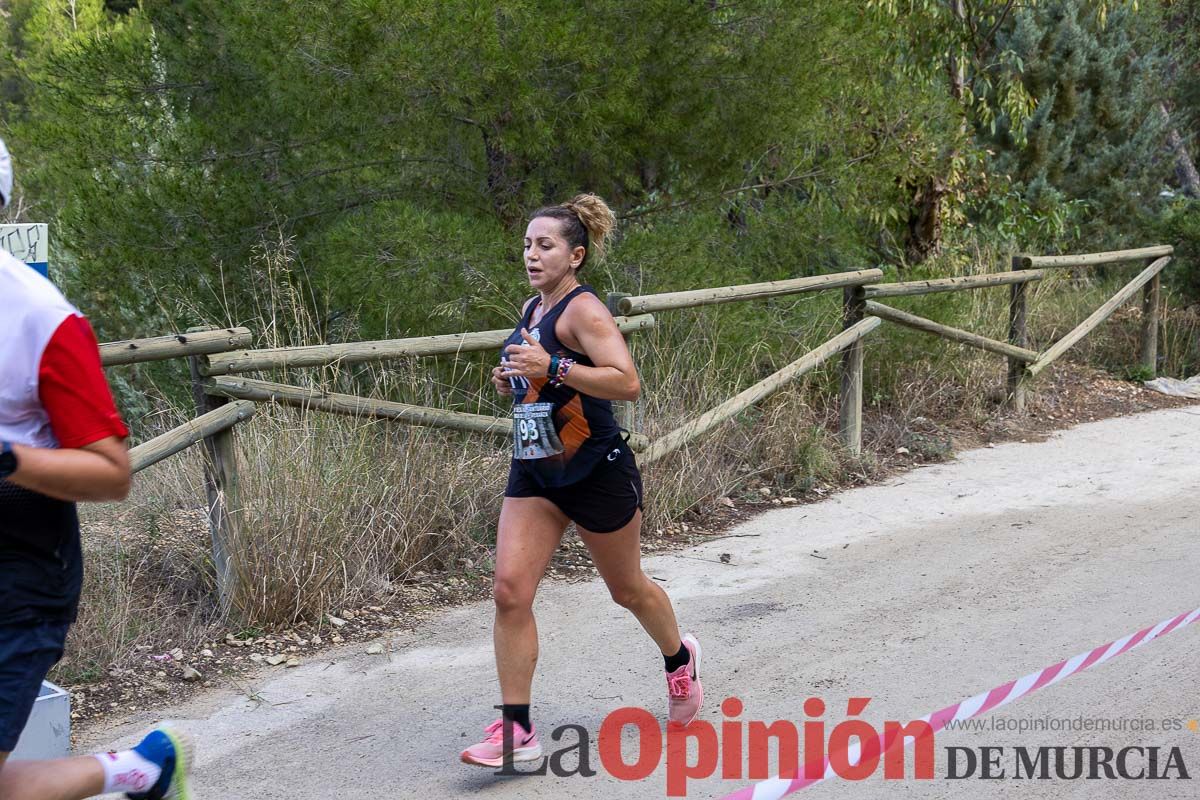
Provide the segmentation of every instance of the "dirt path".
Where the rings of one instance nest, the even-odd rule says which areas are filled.
[[[740,720],[804,720],[802,701],[814,695],[826,700],[828,728],[843,720],[848,696],[873,697],[863,718],[908,720],[1200,605],[1200,460],[1195,456],[1200,408],[1180,408],[1078,426],[1041,443],[1011,444],[965,452],[952,462],[912,471],[882,485],[848,491],[821,503],[772,511],[696,548],[647,560],[647,572],[667,586],[686,628],[697,632],[705,648],[705,720],[721,723],[721,700],[734,695],[746,704]],[[265,672],[241,692],[215,691],[171,712],[201,743],[200,798],[497,797],[662,797],[666,771],[662,766],[643,782],[621,782],[606,774],[594,749],[603,717],[619,706],[641,706],[661,714],[666,695],[656,651],[630,616],[610,603],[601,584],[547,585],[537,604],[543,644],[534,711],[548,752],[575,743],[575,733],[556,745],[549,731],[570,722],[590,731],[595,777],[504,777],[456,763],[456,755],[492,718],[496,692],[487,603],[455,609],[413,633],[395,636],[381,657],[357,644],[287,672]],[[993,716],[1007,720],[1063,718],[1182,720],[1177,731],[944,732],[937,737],[935,780],[834,782],[805,791],[810,796],[868,798],[887,791],[910,797],[1193,798],[1192,780],[946,780],[946,747],[1005,746],[1004,762],[1012,776],[1013,746],[1135,746],[1179,747],[1189,775],[1200,781],[1200,733],[1185,726],[1199,717],[1199,623],[1009,706]],[[139,718],[89,730],[79,749],[126,744],[152,720]],[[750,782],[722,778],[689,781],[688,797],[719,797]]]

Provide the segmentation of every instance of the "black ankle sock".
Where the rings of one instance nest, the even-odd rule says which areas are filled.
[[[522,726],[526,732],[531,731],[530,712],[530,704],[502,704],[502,719],[509,720]]]
[[[667,672],[673,672],[680,667],[690,663],[690,653],[685,646],[681,644],[678,652],[672,656],[664,656],[665,668]]]

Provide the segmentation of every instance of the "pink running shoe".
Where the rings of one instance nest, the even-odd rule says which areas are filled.
[[[703,700],[703,691],[699,676],[701,653],[700,645],[694,636],[687,634],[682,639],[682,644],[690,653],[690,662],[667,675],[669,702],[669,723],[686,726],[696,719],[701,709]]]
[[[503,720],[498,719],[484,729],[487,735],[484,740],[468,748],[461,753],[461,759],[463,763],[492,767],[501,767],[505,761]],[[541,758],[542,752],[535,728],[527,732],[520,724],[512,722],[512,750],[508,755],[512,762],[532,761]]]

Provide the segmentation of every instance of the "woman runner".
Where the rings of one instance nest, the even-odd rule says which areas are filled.
[[[498,393],[513,397],[514,436],[512,461],[498,527],[494,589],[494,645],[502,699],[502,716],[485,729],[486,737],[460,754],[465,763],[496,767],[506,761],[539,760],[542,751],[530,715],[531,686],[538,653],[537,631],[532,606],[537,587],[569,521],[573,521],[614,601],[632,612],[663,653],[667,678],[669,721],[685,726],[697,717],[704,697],[698,677],[701,652],[695,637],[681,635],[667,594],[641,571],[640,560],[642,485],[635,459],[614,418],[610,400],[636,400],[640,391],[639,375],[612,316],[591,287],[579,284],[578,273],[587,262],[601,258],[616,219],[602,199],[585,193],[562,205],[541,208],[532,215],[524,237],[524,261],[529,283],[539,293],[524,305],[520,322],[504,345],[501,364],[491,376]]]

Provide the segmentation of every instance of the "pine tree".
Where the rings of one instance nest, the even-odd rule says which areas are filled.
[[[16,130],[24,150],[24,185],[57,216],[58,265],[77,265],[68,275],[74,296],[95,298],[93,317],[111,338],[170,327],[194,306],[209,321],[223,305],[236,320],[251,317],[261,278],[249,265],[262,240],[290,239],[320,317],[359,318],[367,335],[419,330],[432,309],[467,294],[469,280],[514,275],[523,212],[585,189],[602,194],[620,210],[652,224],[650,210],[731,201],[758,209],[767,195],[865,230],[860,239],[875,239],[863,209],[892,201],[895,164],[908,165],[936,131],[918,90],[888,76],[880,42],[889,31],[861,16],[857,2],[799,4],[775,0],[713,5],[686,0],[597,0],[577,7],[541,0],[499,0],[493,3],[395,0],[330,3],[323,0],[145,0],[139,8],[90,37],[21,58],[31,117]],[[763,279],[792,275],[807,261],[835,262],[847,256],[826,252],[821,229],[807,230],[792,217],[779,251],[756,265]],[[478,312],[461,325],[496,324]],[[822,245],[798,254],[801,235]],[[55,0],[20,0],[35,7]]]
[[[1139,52],[1133,11],[1118,7],[1102,21],[1084,0],[1061,0],[1022,10],[999,35],[1000,46],[1016,55],[1014,66],[1026,92],[1037,102],[1034,112],[1024,124],[1014,127],[1010,116],[998,116],[994,129],[979,127],[979,136],[995,150],[994,169],[1009,176],[1034,215],[1061,214],[1064,204],[1073,203],[1086,209],[1081,221],[1092,246],[1105,239],[1115,239],[1156,203],[1172,165],[1164,150],[1165,130],[1157,108],[1163,94],[1161,58],[1153,52]]]
[[[1033,102],[1022,82],[1019,61],[998,34],[1012,23],[1013,14],[1020,8],[1036,7],[1047,0],[1028,0],[1020,6],[1013,0],[866,0],[869,12],[891,23],[900,35],[894,36],[892,47],[900,72],[909,79],[927,84],[933,92],[947,92],[959,115],[959,135],[943,141],[933,169],[908,169],[899,178],[909,195],[905,252],[909,263],[918,263],[940,250],[942,221],[960,216],[969,179],[966,165],[976,161],[978,155],[967,140],[971,125],[993,130],[997,116],[1006,116],[1019,129],[1033,111]],[[1114,9],[1137,0],[1092,0],[1087,4],[1101,25]]]

